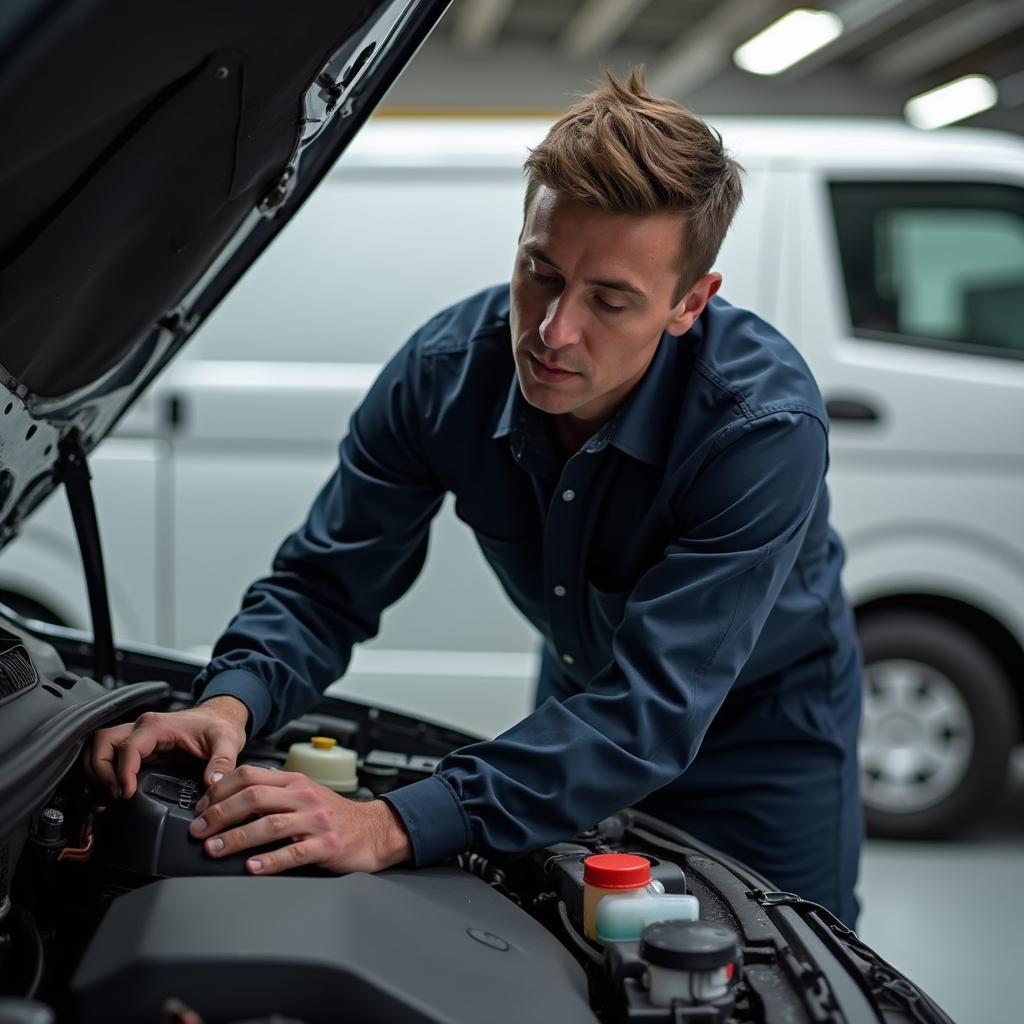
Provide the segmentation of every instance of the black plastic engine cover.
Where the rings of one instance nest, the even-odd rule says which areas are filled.
[[[202,761],[179,757],[161,758],[142,767],[138,775],[138,790],[130,800],[113,802],[97,820],[95,831],[98,852],[105,865],[130,872],[145,880],[186,875],[245,875],[245,860],[254,854],[287,845],[284,841],[246,850],[232,856],[213,858],[206,855],[201,840],[190,835],[188,829],[195,816],[195,806],[203,794]],[[317,875],[325,873],[308,867],[299,873]],[[243,759],[239,763],[260,763]]]
[[[537,922],[477,877],[452,867],[414,871],[394,870],[377,875],[358,873],[330,879],[197,877],[161,880],[115,900],[85,953],[72,984],[83,1024],[159,1021],[162,1002],[176,996],[213,1024],[276,1013],[314,1024],[375,1024],[384,1020],[416,1024],[469,1024],[535,1021],[594,1024],[583,971],[562,945]]]

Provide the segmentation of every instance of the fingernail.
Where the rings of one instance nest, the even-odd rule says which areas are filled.
[[[224,841],[220,838],[213,838],[207,842],[207,850],[211,853],[218,853],[224,848]]]
[[[262,862],[258,859],[250,859],[247,863],[247,867],[251,872],[256,873],[260,872],[262,869]]]
[[[192,823],[189,830],[195,835],[200,835],[207,830],[208,825],[204,818],[198,816]]]
[[[205,810],[209,803],[208,798],[204,796],[198,802],[195,807],[195,811],[197,815],[201,815]]]
[[[211,784],[215,784],[220,781],[223,777],[223,772],[214,772],[211,777]]]

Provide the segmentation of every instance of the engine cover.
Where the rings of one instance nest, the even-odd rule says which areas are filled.
[[[279,1014],[313,1024],[374,1024],[385,1020],[437,1024],[557,1021],[561,1024],[597,1024],[587,1000],[585,975],[566,949],[536,921],[480,879],[453,867],[315,879],[284,877],[200,877],[163,879],[115,900],[85,953],[72,984],[83,1024],[132,1024],[159,1020],[163,1001],[174,996],[196,1010],[208,1024]]]

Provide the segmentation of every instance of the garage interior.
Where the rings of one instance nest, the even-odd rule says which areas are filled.
[[[213,487],[242,445],[246,416],[214,409],[212,400],[244,390],[311,389],[298,362],[325,366],[334,335],[325,330],[366,296],[330,295],[337,259],[384,260],[389,249],[387,214],[374,212],[376,160],[395,161],[380,179],[404,189],[425,166],[424,181],[442,181],[429,167],[429,127],[414,145],[415,126],[469,124],[501,145],[507,131],[553,119],[609,69],[619,74],[643,64],[651,91],[677,100],[708,120],[745,125],[755,139],[778,117],[821,126],[823,133],[856,122],[865,146],[888,147],[892,125],[936,138],[965,129],[1024,141],[1024,0],[827,0],[800,5],[782,0],[455,0],[365,130],[381,129],[362,150],[357,143],[320,189],[356,187],[356,200],[337,199],[338,210],[355,217],[362,186],[368,189],[358,246],[332,239],[300,214],[258,267],[288,267],[290,294],[275,299],[256,273],[246,278],[190,346],[196,360],[176,367],[175,387],[196,384],[195,397],[176,405],[158,389],[103,447],[110,461],[97,460],[96,492],[104,527],[117,639],[179,647],[206,656],[215,637],[189,632],[189,622],[213,622],[201,595],[238,587],[202,574],[227,540],[207,533],[204,507],[174,505],[189,478],[198,487]],[[1024,904],[1024,745],[1014,746],[1003,778],[990,774],[983,809],[964,825],[909,839],[888,824],[884,811],[900,808],[898,793],[875,819],[861,862],[859,934],[961,1024],[1005,1024],[1020,1017],[1016,978]],[[899,296],[899,274],[881,253],[881,243],[905,230],[904,252],[927,249],[930,202],[921,191],[901,211],[872,210],[886,231],[860,234],[849,246],[893,292],[863,297],[860,338],[900,340],[892,364],[924,347],[921,336],[943,316],[942,276]],[[392,621],[393,636],[407,629],[408,644],[356,653],[351,682],[336,692],[372,701],[376,685],[396,686],[409,670],[437,674],[439,691],[405,709],[439,720],[465,699],[469,689],[440,689],[452,664],[467,684],[481,670],[512,681],[535,671],[537,658],[522,630],[488,662],[484,640],[433,670],[419,662],[430,642],[415,634],[415,606],[401,606]],[[1020,301],[1020,282],[993,274],[1004,250],[993,247],[979,277],[994,288],[965,294],[964,305],[992,300],[982,352],[963,379],[1011,388],[1024,368],[1020,320],[1008,328],[1004,312]],[[1007,627],[922,591],[910,611],[964,628],[981,658],[1016,693],[1008,702],[1024,721],[1024,648]],[[160,441],[145,458],[153,492],[141,511],[115,507],[116,477],[135,457],[128,447],[156,423],[180,434],[167,448],[228,453],[224,464],[193,462],[172,478],[162,475]],[[1005,418],[1010,435],[987,463],[1006,496],[1002,560],[1009,573],[1024,565],[1024,403]],[[287,420],[274,421],[282,442],[273,454],[285,466],[295,454],[295,475],[281,478],[308,505],[305,456],[318,465],[334,456],[336,408],[312,411],[321,434],[305,436]],[[323,299],[324,337],[294,342],[306,355],[286,355],[269,378],[258,362],[267,356],[246,328],[261,320],[269,337]],[[0,555],[0,600],[26,616],[86,628],[42,595],[10,582],[29,577],[16,544]],[[1006,192],[1007,253],[1024,252],[1023,160],[1014,187],[993,156],[991,195],[972,192],[956,200],[958,213]],[[181,538],[202,538],[190,552],[118,545],[130,518],[153,518],[156,537],[167,524],[164,502],[174,507]],[[119,565],[144,560],[182,589],[131,602],[118,587]],[[368,386],[384,348],[395,350],[402,337],[362,340],[353,326],[346,368]],[[429,274],[403,292],[400,326],[420,324],[440,308]],[[24,538],[54,550],[72,547],[70,520],[50,502],[40,526],[26,528]],[[526,711],[517,691],[487,715],[469,710],[457,726],[493,735]],[[786,227],[786,252],[800,249],[792,205],[781,211],[764,202],[765,233]],[[465,177],[480,194],[509,178],[497,160]],[[875,728],[917,736],[906,709],[874,718]],[[857,609],[863,623],[898,605],[881,593]],[[409,259],[426,266],[432,254],[428,237],[406,238]],[[952,333],[935,346],[943,359],[970,350],[969,340]],[[847,402],[836,419],[871,420],[875,409]],[[483,287],[503,265],[486,254],[475,269]],[[444,527],[432,540],[435,562],[457,543]],[[963,710],[955,693],[945,705],[952,735]],[[510,207],[488,227],[506,231],[520,215]],[[844,224],[857,226],[861,208],[852,190]],[[932,451],[919,465],[907,460],[907,476],[942,462]],[[882,700],[886,679],[869,677],[869,695]],[[482,600],[470,628],[485,620],[494,605]],[[786,292],[791,311],[800,307],[798,280]],[[842,183],[827,198],[841,213]],[[212,423],[214,441],[194,439]],[[275,419],[262,405],[250,415]],[[395,220],[407,215],[396,199]]]

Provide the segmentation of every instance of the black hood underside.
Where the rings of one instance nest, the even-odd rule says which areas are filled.
[[[122,0],[62,2],[13,6],[33,9],[0,58],[0,137],[6,140],[0,183],[0,328],[4,368],[36,396],[59,396],[82,388],[118,363],[162,310],[171,310],[285,167],[296,145],[304,92],[328,60],[384,3],[312,0],[224,0],[162,4]]]
[[[94,447],[272,239],[338,157],[442,14],[449,0],[178,0],[174,3],[140,3],[134,0],[9,0],[0,7],[0,296],[0,545],[14,535],[23,517],[49,493],[60,444],[74,432],[86,453]]]

